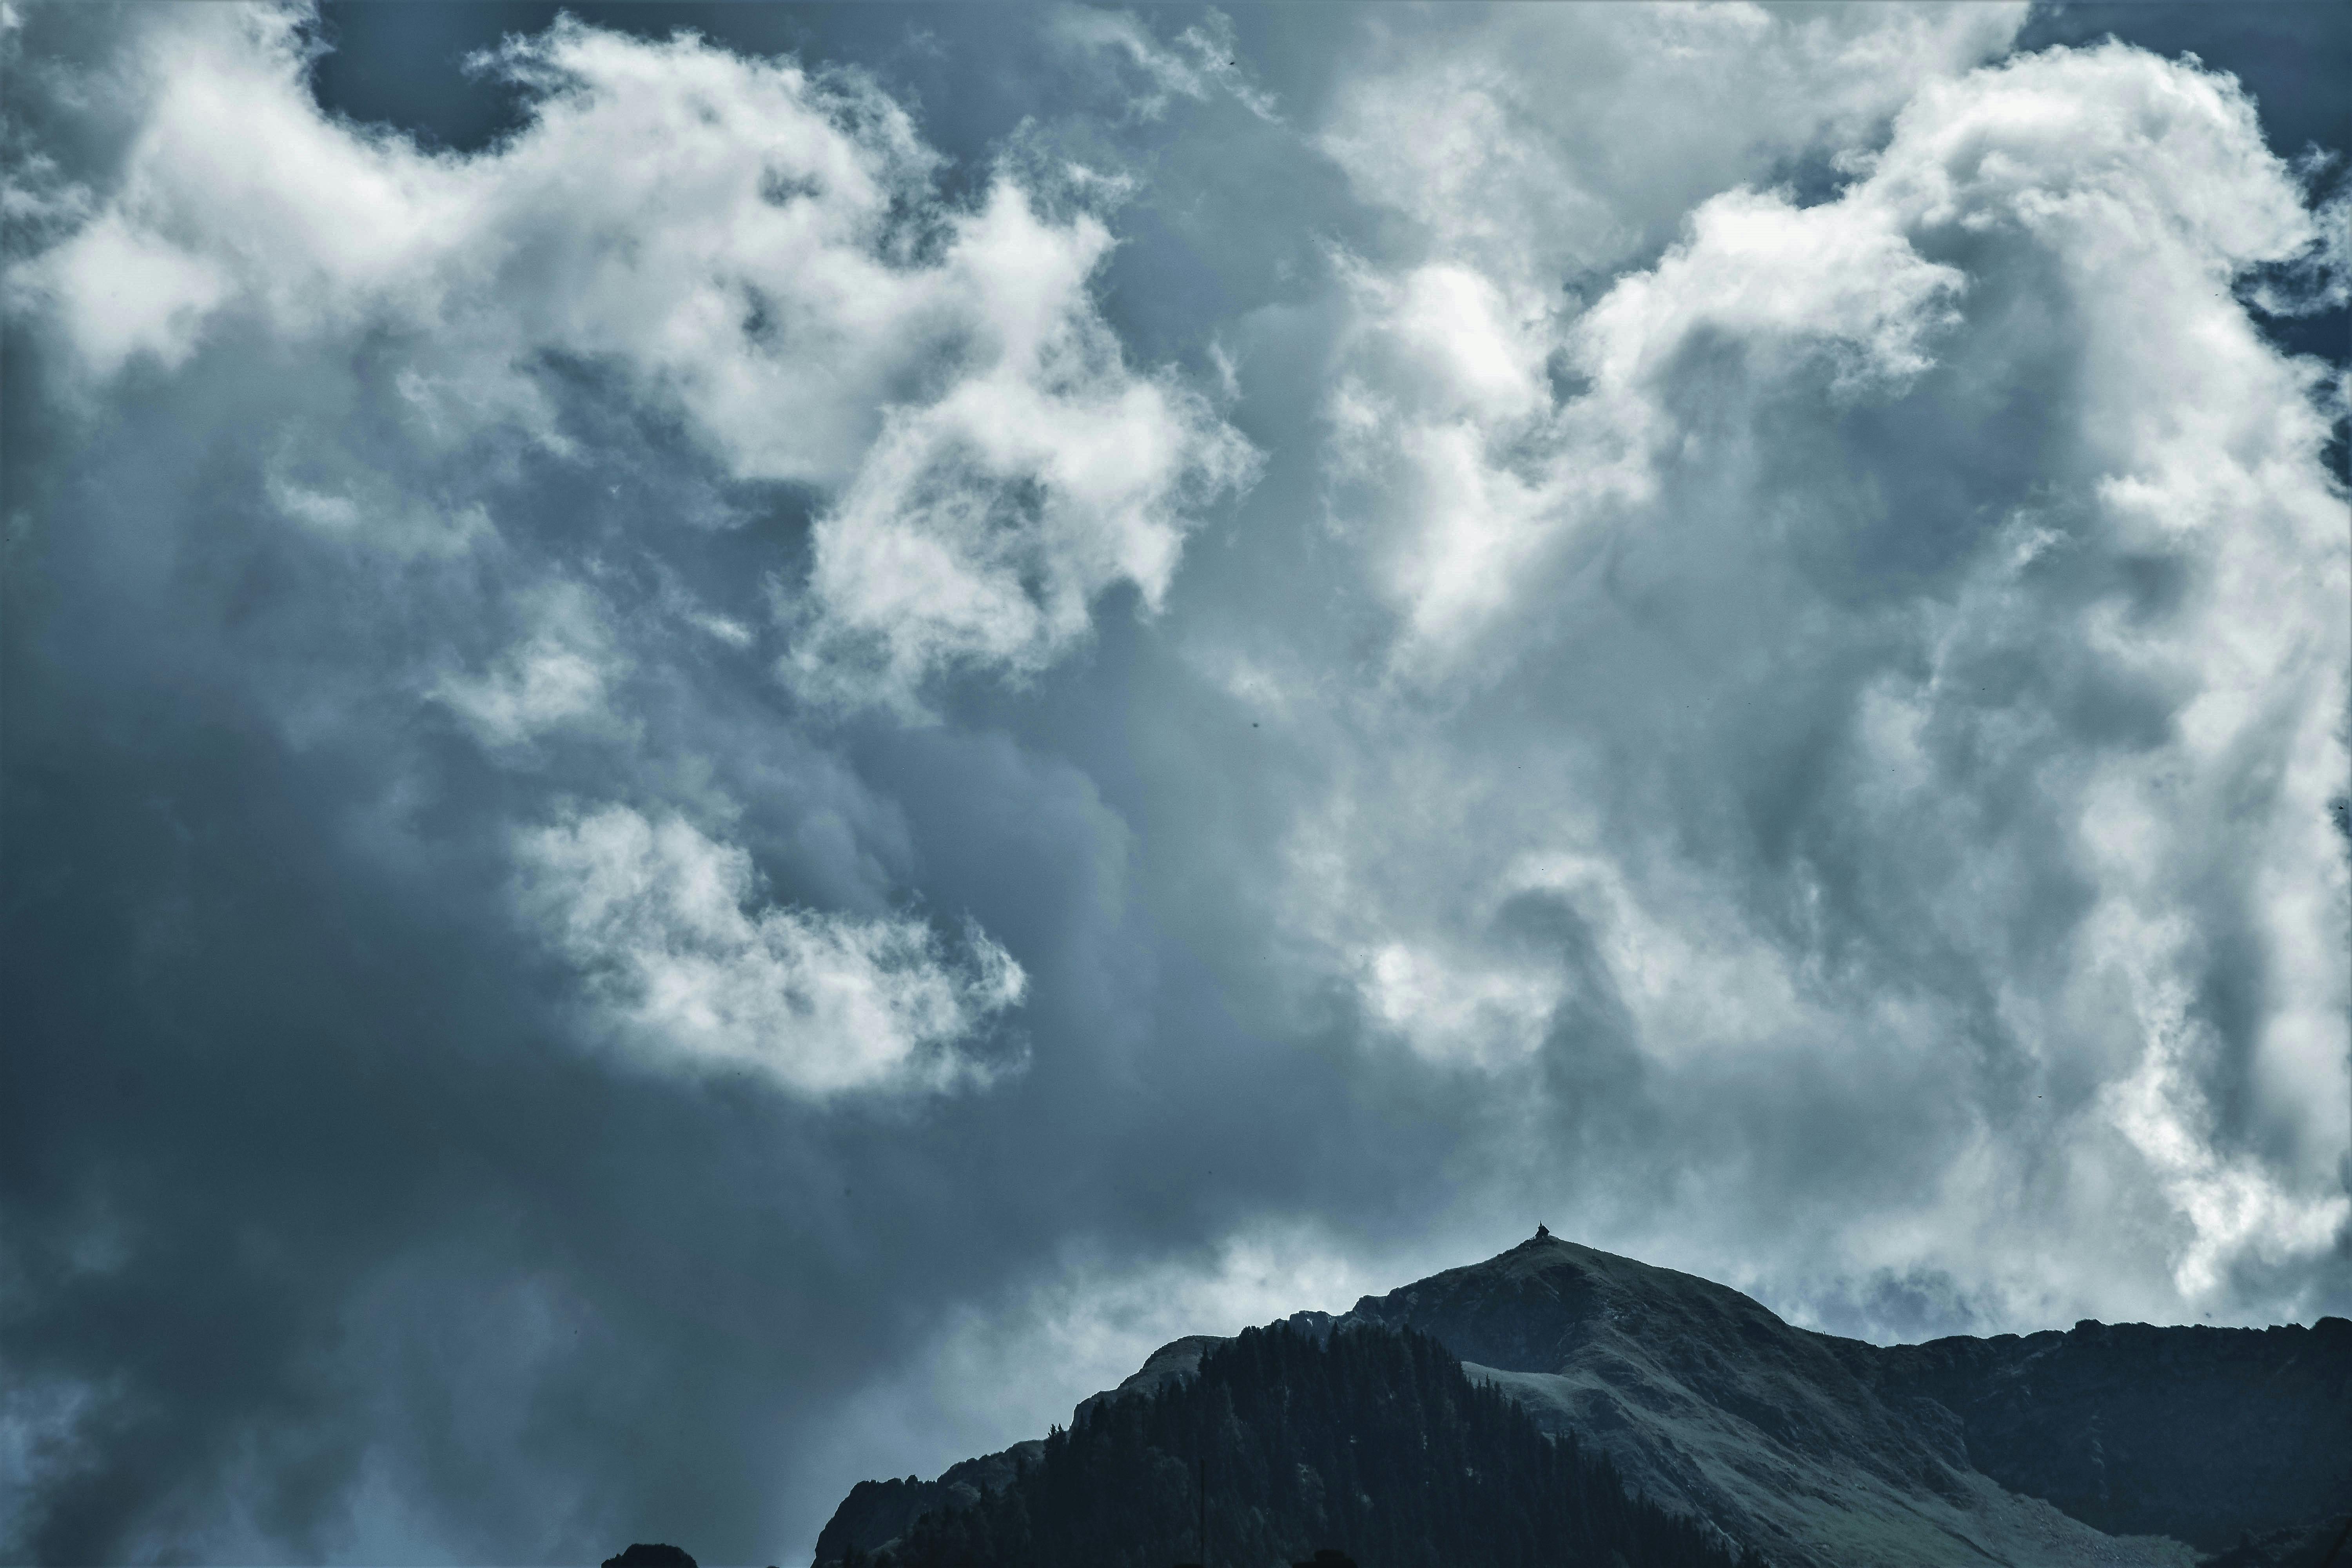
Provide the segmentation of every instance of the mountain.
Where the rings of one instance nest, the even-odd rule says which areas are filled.
[[[1543,1433],[1526,1411],[1493,1386],[1474,1383],[1437,1342],[1412,1330],[1357,1323],[1335,1331],[1276,1324],[1202,1350],[1194,1370],[1140,1397],[1112,1398],[1083,1408],[1070,1430],[1054,1429],[1035,1457],[1016,1454],[1006,1486],[983,1488],[972,1500],[923,1511],[901,1530],[883,1558],[896,1568],[1160,1568],[1197,1552],[1213,1562],[1281,1564],[1326,1552],[1375,1565],[1479,1564],[1494,1568],[1747,1568],[1738,1549],[1702,1524],[1631,1495],[1608,1458]],[[840,1549],[845,1563],[859,1565],[863,1550],[854,1542]]]
[[[1541,1430],[1601,1458],[1642,1497],[1741,1543],[1778,1568],[2113,1564],[2163,1568],[2316,1567],[2352,1511],[2352,1321],[2259,1330],[2078,1324],[2074,1331],[1883,1347],[1798,1329],[1727,1287],[1543,1236],[1495,1258],[1360,1301],[1347,1315],[1296,1314],[1290,1332],[1320,1341],[1367,1329],[1425,1334],[1459,1360],[1465,1377],[1505,1394]],[[819,1541],[820,1563],[883,1543],[1003,1492],[1043,1452],[1035,1444],[961,1466],[934,1482],[861,1483]],[[1162,1348],[1128,1382],[1081,1405],[1072,1432],[1190,1387],[1225,1342],[1196,1336]],[[1372,1568],[1389,1560],[1337,1541]]]

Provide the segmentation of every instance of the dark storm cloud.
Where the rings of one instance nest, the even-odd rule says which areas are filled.
[[[468,369],[423,353],[397,315],[288,353],[272,321],[155,321],[157,353],[78,401],[71,344],[17,322],[10,385],[58,388],[53,402],[11,395],[11,448],[46,460],[12,467],[11,990],[41,1051],[12,1056],[10,1333],[27,1511],[13,1524],[37,1558],[575,1555],[608,1537],[692,1526],[708,1547],[749,1555],[853,1476],[784,1480],[832,1403],[904,1351],[940,1302],[984,1291],[1054,1239],[1090,1227],[1102,1184],[1035,1182],[1031,1160],[1097,1172],[1157,1105],[1086,1089],[1094,1041],[1151,1058],[1150,963],[1120,924],[1122,830],[1079,774],[983,732],[856,744],[859,721],[803,723],[750,637],[808,554],[809,492],[739,479],[601,363],[553,360],[525,385],[458,384],[457,430],[417,432],[419,399]],[[1032,1065],[1013,1095],[927,1110],[881,1102],[816,1114],[730,1069],[680,1080],[583,1046],[565,967],[512,918],[513,833],[614,796],[703,818],[758,849],[764,905],[883,921],[995,922],[1044,994],[1011,1026]],[[16,46],[64,76],[79,15],[43,12]],[[104,162],[28,171],[36,197],[110,177]],[[1195,1227],[1207,1218],[1153,1173],[1146,1201]],[[151,16],[88,40],[120,65]],[[1313,1075],[1257,1102],[1329,1100]],[[1173,1010],[1210,1055],[1220,1020]]]
[[[257,527],[253,476],[234,471],[194,495],[126,489],[126,477],[205,469],[168,462],[174,439],[214,447],[202,410],[154,395],[120,404],[47,505],[84,523],[30,542],[42,600],[38,643],[12,649],[10,994],[38,1051],[10,1056],[10,1359],[30,1402],[50,1386],[80,1389],[68,1441],[27,1421],[37,1497],[24,1536],[37,1559],[575,1556],[610,1536],[692,1530],[720,1552],[753,1554],[844,1484],[818,1458],[831,1405],[908,1350],[940,1304],[989,1291],[1065,1237],[1109,1226],[1120,1254],[1213,1227],[1256,1192],[1317,1192],[1376,1154],[1346,1131],[1345,1093],[1317,1062],[1250,1049],[1215,1009],[1182,993],[1158,1005],[1158,963],[1124,919],[1124,834],[1082,774],[992,734],[928,731],[817,750],[781,720],[762,675],[639,703],[650,752],[694,743],[745,801],[743,827],[781,892],[829,908],[870,898],[871,858],[919,867],[930,905],[972,915],[1028,966],[1030,1071],[982,1099],[814,1111],[732,1076],[682,1083],[567,1047],[563,973],[507,919],[505,820],[532,814],[537,795],[428,708],[368,692],[364,672],[395,667],[406,645],[371,613],[376,577]],[[567,784],[613,763],[552,747],[538,762]],[[1211,1182],[1185,1127],[1226,1132]],[[1244,1072],[1250,1101],[1228,1104],[1214,1086]]]
[[[37,1561],[564,1561],[676,1538],[707,1560],[782,1561],[861,1475],[923,1470],[1039,1429],[1162,1339],[1348,1300],[1549,1224],[1744,1285],[1833,1330],[1885,1336],[2105,1317],[2343,1310],[2344,854],[2323,807],[2343,786],[2343,513],[2316,458],[2338,390],[2282,362],[2210,279],[2312,260],[2310,202],[2211,79],[2120,49],[1971,76],[2025,17],[1973,7],[1782,12],[1309,13],[688,10],[399,9],[11,12],[8,49],[6,996],[19,1047],[0,1058],[10,1546]]]

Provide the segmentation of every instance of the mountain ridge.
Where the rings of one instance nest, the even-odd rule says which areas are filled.
[[[1495,1257],[1360,1300],[1347,1314],[1294,1313],[1285,1326],[1324,1337],[1359,1324],[1428,1334],[1460,1361],[1465,1373],[1509,1395],[1546,1431],[1590,1445],[1642,1496],[1717,1530],[1784,1568],[2110,1564],[2187,1568],[2228,1552],[2231,1568],[2296,1562],[2305,1541],[2332,1533],[2333,1507],[2352,1495],[2352,1321],[2245,1331],[2079,1323],[2074,1330],[1879,1346],[1795,1327],[1729,1287],[1543,1235]],[[982,1486],[1003,1488],[1035,1444],[955,1466],[936,1482],[860,1483],[818,1541],[818,1563],[883,1545],[927,1511],[969,1506]],[[1120,1385],[1080,1403],[1074,1424],[1114,1401],[1150,1396],[1192,1374],[1220,1339],[1194,1334],[1165,1344]],[[2232,1435],[2225,1452],[2200,1441],[2210,1430]]]

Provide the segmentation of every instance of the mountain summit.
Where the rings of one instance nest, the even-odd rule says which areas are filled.
[[[2352,1510],[2352,1321],[2258,1330],[2079,1324],[2072,1331],[1879,1346],[1798,1329],[1736,1289],[1539,1234],[1497,1257],[1360,1301],[1348,1314],[1297,1313],[1284,1328],[1320,1341],[1358,1331],[1426,1336],[1460,1362],[1463,1374],[1507,1396],[1545,1432],[1605,1458],[1633,1494],[1764,1562],[1790,1568],[2138,1564],[2150,1568],[2255,1568],[2320,1562]],[[819,1563],[884,1547],[923,1515],[962,1509],[1013,1484],[1044,1447],[1030,1444],[953,1468],[938,1482],[862,1483],[819,1541]],[[1074,1428],[1126,1402],[1168,1397],[1228,1342],[1196,1335],[1162,1347],[1133,1378],[1080,1405]],[[1359,1549],[1365,1568],[1388,1567]]]

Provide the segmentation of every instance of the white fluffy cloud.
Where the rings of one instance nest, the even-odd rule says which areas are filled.
[[[586,973],[604,1026],[652,1066],[712,1074],[750,1071],[813,1100],[860,1090],[943,1089],[988,1079],[998,1068],[961,1049],[1026,994],[1027,977],[1019,963],[974,927],[952,946],[924,921],[904,916],[861,918],[761,902],[750,855],[677,817],[655,819],[614,805],[529,831],[518,842],[520,902],[556,951]]]
[[[1741,191],[1712,198],[1691,216],[1691,234],[1651,271],[1628,277],[1556,337],[1540,323],[1511,320],[1503,289],[1474,270],[1444,262],[1423,265],[1393,280],[1357,271],[1358,322],[1351,369],[1332,395],[1331,419],[1342,440],[1345,524],[1374,531],[1391,594],[1406,605],[1413,635],[1404,658],[1444,660],[1525,588],[1537,556],[1612,515],[1656,502],[1659,462],[1673,460],[1690,435],[1666,403],[1686,384],[1692,357],[1716,347],[1737,353],[1747,371],[1771,377],[1811,359],[1828,366],[1833,389],[1853,395],[1875,383],[1895,388],[1928,364],[1924,342],[1949,321],[1964,277],[1914,253],[1889,213],[1855,202],[1800,210],[1782,196]],[[1583,382],[1580,395],[1557,402],[1551,374],[1564,365]]]
[[[44,211],[82,216],[9,273],[13,306],[53,328],[97,384],[139,362],[172,372],[222,332],[259,330],[289,354],[371,341],[403,357],[404,437],[425,453],[500,423],[559,450],[574,442],[554,413],[546,376],[562,362],[617,373],[652,406],[667,408],[732,476],[806,485],[819,498],[812,575],[785,591],[794,637],[785,672],[828,698],[908,702],[940,666],[1034,673],[1086,634],[1091,600],[1122,582],[1158,605],[1197,504],[1246,482],[1252,455],[1181,382],[1131,370],[1088,293],[1110,237],[1091,217],[1049,222],[1009,174],[969,209],[943,204],[930,185],[937,161],[901,107],[863,78],[738,57],[685,36],[656,44],[563,21],[482,63],[531,92],[531,121],[509,140],[470,158],[424,153],[402,138],[327,120],[308,93],[299,15],[280,9],[201,9],[147,19],[143,45],[91,91],[111,96],[130,132],[128,153],[104,189],[43,194]],[[340,502],[289,486],[284,508],[318,526],[341,519]],[[373,522],[394,544],[415,531]]]
[[[1327,405],[1330,519],[1395,616],[1381,679],[1354,689],[1284,860],[1291,921],[1381,1034],[1433,1060],[1500,1073],[1603,1074],[1738,1180],[1811,1181],[1800,1146],[1835,1127],[1880,1190],[1819,1196],[1829,1268],[1903,1269],[1965,1256],[2010,1308],[2065,1297],[2140,1312],[2228,1300],[2231,1278],[2324,1254],[2346,1227],[2347,874],[2329,802],[2344,790],[2352,599],[2343,493],[2326,470],[2323,373],[2263,342],[2231,280],[2324,252],[2325,238],[2232,82],[2126,47],[2053,52],[1967,73],[1873,68],[1852,78],[1901,98],[1843,92],[1844,55],[1964,64],[1982,20],[1905,11],[1880,40],[1769,25],[1738,10],[1624,18],[1619,28],[1748,28],[1774,82],[1780,49],[1800,51],[1829,147],[1898,107],[1884,144],[1844,149],[1845,187],[1822,201],[1738,185],[1697,202],[1665,253],[1576,307],[1527,306],[1527,279],[1573,274],[1592,249],[1551,205],[1505,201],[1497,179],[1556,161],[1607,245],[1650,221],[1540,117],[1486,125],[1470,164],[1361,128],[1374,106],[1541,101],[1540,71],[1504,58],[1532,21],[1506,19],[1378,92],[1343,95],[1337,138],[1358,177],[1433,216],[1422,258],[1343,267],[1352,312]],[[1733,69],[1718,38],[1672,68]]]
[[[1159,606],[1174,572],[1185,526],[1183,505],[1244,484],[1255,456],[1196,396],[1173,382],[1130,375],[1117,341],[1085,300],[1086,279],[1109,244],[1106,231],[1088,219],[1065,230],[1046,227],[1013,187],[1000,184],[981,213],[962,226],[951,254],[991,308],[988,331],[971,349],[976,367],[932,403],[891,412],[851,484],[817,524],[812,590],[817,611],[787,665],[812,691],[912,693],[930,668],[957,665],[1033,673],[1086,634],[1091,600],[1111,584],[1132,584],[1148,607]]]

